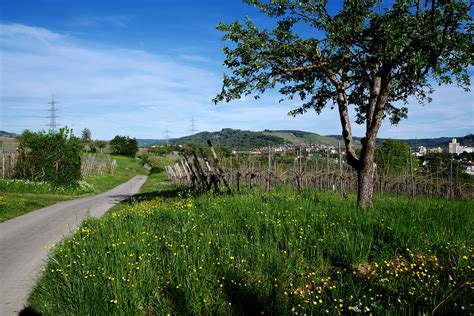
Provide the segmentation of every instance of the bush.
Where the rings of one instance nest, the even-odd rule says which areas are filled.
[[[110,145],[112,152],[112,154],[124,155],[130,157],[135,157],[135,155],[138,151],[138,144],[136,139],[134,137],[133,139],[128,137],[129,136],[123,136],[117,135],[111,140]]]
[[[18,160],[15,169],[15,178],[36,181],[44,181],[64,185],[72,184],[81,179],[81,160],[80,156],[82,148],[80,139],[74,136],[71,130],[64,128],[55,133],[46,133],[45,131],[33,132],[27,130],[19,137]]]

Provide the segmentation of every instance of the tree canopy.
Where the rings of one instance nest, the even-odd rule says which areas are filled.
[[[362,183],[370,199],[372,182],[375,140],[383,119],[387,116],[394,125],[407,116],[409,98],[413,97],[423,104],[430,101],[434,83],[447,84],[455,82],[465,90],[469,90],[470,78],[466,69],[473,64],[472,19],[469,15],[471,4],[462,0],[348,0],[336,2],[325,0],[274,0],[270,1],[244,0],[258,8],[261,12],[274,19],[276,26],[273,30],[259,29],[248,17],[243,24],[238,21],[228,24],[219,23],[218,29],[225,33],[223,39],[232,42],[231,46],[224,47],[225,59],[224,63],[232,72],[224,75],[222,91],[215,97],[214,102],[229,101],[250,95],[257,98],[268,89],[277,88],[283,99],[300,99],[301,105],[289,113],[295,115],[304,113],[311,109],[319,113],[329,104],[338,109],[349,164],[359,172],[359,179],[368,178],[358,185],[360,193]],[[351,125],[352,121],[366,125],[366,133],[363,139],[360,157],[356,154]],[[349,108],[355,109],[356,116],[352,120],[349,116]]]
[[[136,139],[135,138],[131,138],[127,136],[123,136],[117,135],[110,142],[110,146],[112,154],[123,155],[130,157],[135,157],[135,156],[138,151],[138,144]]]
[[[407,165],[407,160],[410,156],[410,149],[406,142],[388,139],[383,141],[381,145],[377,148],[376,152],[376,156],[377,168],[388,174],[395,175],[400,174]]]

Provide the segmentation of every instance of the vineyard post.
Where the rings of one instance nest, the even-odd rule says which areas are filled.
[[[240,192],[240,180],[241,174],[239,170],[236,175],[237,187],[237,191]]]
[[[329,160],[330,154],[329,145],[327,145],[326,151],[327,149],[326,160],[327,182],[327,189],[330,190],[330,169]]]
[[[267,189],[270,193],[271,187],[271,148],[269,144],[268,149],[268,176]]]
[[[339,164],[339,173],[340,187],[340,191],[341,197],[344,197],[343,178],[343,168],[342,159],[342,155],[340,143],[338,140],[338,146]]]
[[[230,171],[229,180],[230,185],[232,185],[233,181],[233,165],[232,161],[233,159],[232,154],[231,152],[229,166]]]
[[[449,197],[452,198],[453,196],[453,159],[451,156],[450,163],[450,182]]]
[[[202,185],[202,189],[204,189],[208,188],[208,183],[207,178],[202,169],[198,158],[194,150],[192,150],[193,162],[194,165],[197,171],[199,178],[200,181]]]
[[[187,157],[185,153],[183,151],[182,155],[184,159],[185,163],[189,170],[191,174],[191,184],[194,190],[195,186],[196,182],[197,182],[198,178],[195,171],[194,170],[190,164]]]
[[[221,178],[226,188],[228,193],[231,193],[231,189],[224,175],[224,173],[221,167],[220,168],[218,157],[216,152],[210,140],[208,139],[207,141],[208,145],[210,148],[212,157],[214,161],[215,167],[218,171]]]
[[[184,159],[182,159],[181,162],[184,172],[188,181],[189,183],[191,179],[190,176],[190,175],[185,164]]]
[[[412,190],[411,194],[412,192],[412,197],[416,196],[415,195],[415,188],[414,175],[413,168],[412,155],[410,151],[410,165],[411,181]]]

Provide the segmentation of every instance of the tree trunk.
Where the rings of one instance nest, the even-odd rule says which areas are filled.
[[[358,170],[357,168],[358,180],[358,198],[357,202],[359,207],[363,209],[368,208],[373,206],[373,197],[375,174],[375,138],[362,138],[362,146],[361,154],[359,160],[360,162]]]
[[[357,203],[359,207],[363,209],[373,207],[373,197],[374,179],[374,175],[375,167],[374,169],[373,159],[367,162],[366,166],[357,171],[358,177],[358,190]]]

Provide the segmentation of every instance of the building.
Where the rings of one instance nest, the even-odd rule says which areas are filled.
[[[453,141],[449,143],[448,148],[450,154],[463,154],[461,153],[466,152],[470,153],[474,152],[474,147],[472,147],[462,146],[459,142],[458,144],[457,139],[453,138],[452,140]]]

